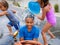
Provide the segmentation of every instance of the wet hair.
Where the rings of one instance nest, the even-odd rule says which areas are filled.
[[[27,15],[25,19],[26,20],[28,18],[32,18],[34,21],[34,15]]]
[[[9,7],[9,5],[7,1],[1,1],[2,6],[4,6],[7,10]]]
[[[43,2],[44,3],[44,7],[48,5],[49,4],[49,0],[41,0],[41,4]]]

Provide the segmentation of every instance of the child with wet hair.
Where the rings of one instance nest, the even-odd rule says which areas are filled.
[[[21,41],[14,44],[18,45],[18,43],[22,44],[23,45],[42,45],[39,41],[38,43],[39,32],[39,28],[34,25],[34,16],[32,15],[28,15],[25,19],[26,26],[25,24],[24,26],[20,28],[19,36],[20,40]]]
[[[2,12],[0,12],[0,16],[2,16],[6,15],[6,16],[9,20],[10,21],[7,25],[8,28],[10,32],[10,34],[14,36],[12,32],[12,28],[10,27],[14,26],[18,33],[19,27],[19,22],[17,18],[16,18],[14,13],[17,11],[11,10],[9,9],[9,5],[7,1],[1,1],[0,4],[0,10],[2,10]]]
[[[40,5],[42,9],[42,16],[37,16],[40,20],[44,20],[46,16],[47,20],[47,21],[42,30],[42,36],[44,41],[44,45],[48,45],[46,37],[46,33],[48,32],[51,37],[51,38],[55,38],[55,37],[49,29],[52,27],[54,27],[56,24],[56,18],[53,7],[52,6],[49,2],[49,0],[38,0],[38,2]]]

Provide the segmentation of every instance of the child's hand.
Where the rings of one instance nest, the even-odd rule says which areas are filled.
[[[24,40],[19,42],[24,43],[27,41]]]
[[[40,19],[42,17],[39,15],[37,15],[37,18]]]
[[[39,42],[37,42],[37,45],[43,45]]]
[[[13,13],[16,13],[16,10],[12,10]]]
[[[14,45],[23,45],[19,42],[15,42],[17,43],[14,43]]]

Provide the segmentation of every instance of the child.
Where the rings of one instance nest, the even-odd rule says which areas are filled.
[[[23,26],[23,27],[20,28],[19,37],[20,37],[20,42],[25,45],[36,45],[37,44],[37,45],[43,45],[36,40],[38,39],[39,36],[39,29],[36,26],[34,26],[34,16],[33,15],[29,15],[25,18],[26,25]],[[18,42],[17,45],[18,45]],[[16,44],[16,43],[15,44]]]
[[[47,21],[42,30],[42,36],[44,41],[44,45],[48,45],[46,37],[46,34],[44,33],[48,32],[51,37],[51,38],[55,38],[55,36],[51,33],[49,29],[54,26],[55,26],[56,22],[56,18],[54,12],[54,10],[49,2],[49,0],[38,0],[38,2],[39,2],[42,9],[42,16],[40,17],[41,16],[37,16],[40,20],[44,20],[45,16],[47,19]]]
[[[11,10],[10,11],[8,3],[6,1],[2,1],[0,4],[0,8],[2,11],[0,14],[0,16],[6,15],[6,16],[9,20],[10,21],[7,25],[8,28],[10,32],[11,35],[12,33],[12,28],[10,27],[14,26],[16,29],[18,33],[19,27],[19,21],[14,17],[14,13],[12,12],[16,12]]]

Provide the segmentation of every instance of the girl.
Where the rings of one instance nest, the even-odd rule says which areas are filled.
[[[1,1],[0,5],[0,9],[3,11],[0,13],[0,16],[6,15],[6,16],[9,20],[10,21],[7,25],[8,28],[10,32],[11,35],[12,33],[12,28],[10,27],[14,26],[16,29],[18,33],[19,27],[19,22],[15,17],[13,12],[14,12],[16,11],[11,12],[13,11],[9,9],[9,6],[7,2],[5,1]]]
[[[26,25],[24,25],[24,26],[20,28],[19,36],[20,38],[20,42],[19,43],[26,45],[43,45],[41,43],[37,41],[37,40],[39,36],[39,29],[35,26],[34,25],[34,16],[30,15],[28,15],[25,19]],[[18,41],[17,43],[14,44],[17,45],[18,45]]]
[[[38,0],[38,4],[39,2],[42,9],[42,16],[40,17],[41,16],[37,16],[40,20],[44,20],[45,16],[47,19],[47,21],[42,30],[42,36],[44,41],[44,45],[48,45],[46,37],[46,34],[44,33],[48,32],[51,37],[51,38],[55,38],[55,36],[51,33],[49,29],[54,26],[55,26],[56,22],[56,18],[54,12],[54,10],[49,2],[49,0]]]

